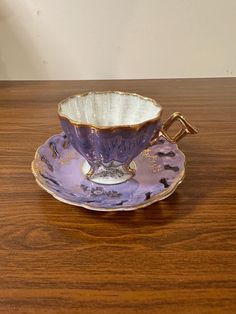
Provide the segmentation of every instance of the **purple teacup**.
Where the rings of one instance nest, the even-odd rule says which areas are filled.
[[[115,91],[110,91],[106,92],[91,92],[84,94],[72,96],[59,103],[58,109],[58,113],[62,127],[69,141],[72,145],[86,160],[82,170],[89,180],[102,184],[114,184],[121,183],[131,178],[135,173],[136,168],[133,159],[145,149],[150,146],[158,143],[159,134],[162,133],[170,142],[176,142],[185,135],[197,133],[196,129],[190,125],[180,113],[173,113],[167,121],[163,124],[161,122],[162,107],[154,100],[137,94]],[[176,119],[182,123],[183,127],[174,137],[168,135],[167,130]]]

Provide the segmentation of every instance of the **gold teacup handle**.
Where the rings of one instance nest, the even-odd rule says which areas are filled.
[[[198,132],[198,130],[191,125],[183,116],[180,112],[174,112],[163,124],[161,130],[161,132],[167,140],[173,143],[175,143],[177,142],[185,136],[189,134],[197,134]],[[179,121],[182,125],[183,126],[181,130],[175,135],[174,136],[170,136],[167,132],[170,127],[175,121]],[[154,136],[150,143],[151,146],[156,144],[158,139],[158,138]]]

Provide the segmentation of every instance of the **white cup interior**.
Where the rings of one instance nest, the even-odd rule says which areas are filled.
[[[135,125],[154,118],[160,116],[161,110],[161,106],[157,104],[154,100],[133,94],[114,92],[91,92],[91,93],[71,97],[64,101],[59,106],[59,113],[78,123],[90,124],[98,126],[110,126]]]

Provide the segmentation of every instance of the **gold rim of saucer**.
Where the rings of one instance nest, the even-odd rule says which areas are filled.
[[[159,120],[161,116],[162,112],[162,106],[153,99],[151,98],[140,95],[141,94],[127,92],[115,91],[107,90],[109,91],[92,91],[80,94],[76,94],[68,97],[59,102],[58,107],[58,115],[60,119],[64,119],[68,121],[72,124],[79,127],[90,127],[94,129],[101,130],[111,130],[111,131],[119,128],[126,129],[139,129],[143,126],[147,124],[149,124]],[[113,93],[123,95],[128,95],[137,97],[143,99],[141,100],[146,100],[150,101],[161,110],[158,113],[154,118],[146,120],[140,123],[129,125],[124,125],[104,126],[100,126],[93,124],[83,122],[83,123],[78,122],[70,118],[64,114],[63,115],[61,105],[63,104],[70,99],[77,97],[82,97],[86,96],[90,94],[107,94],[109,93]]]
[[[176,190],[180,184],[184,181],[185,177],[186,161],[186,157],[182,150],[179,148],[177,143],[175,143],[176,146],[179,151],[183,154],[184,158],[184,165],[179,180],[172,186],[171,186],[162,192],[150,198],[150,199],[136,205],[137,206],[132,206],[113,208],[114,207],[109,208],[95,207],[82,203],[72,202],[68,200],[64,199],[57,195],[52,191],[50,190],[41,183],[38,178],[38,170],[35,164],[35,161],[38,154],[38,152],[42,146],[49,142],[55,135],[54,135],[50,137],[44,142],[44,143],[39,146],[35,152],[34,158],[32,162],[31,163],[31,171],[34,177],[36,182],[40,188],[44,190],[54,197],[56,199],[63,203],[80,207],[95,211],[104,212],[108,212],[129,211],[136,210],[142,208],[144,208],[154,203],[158,202],[167,198],[176,191]],[[55,134],[58,135],[60,134]]]
[[[39,187],[46,191],[56,199],[63,203],[76,206],[78,207],[82,207],[90,210],[103,212],[128,211],[136,210],[142,208],[144,208],[152,204],[165,199],[175,192],[178,187],[183,181],[185,177],[185,167],[181,173],[181,177],[177,183],[168,189],[160,193],[153,197],[149,200],[141,203],[136,206],[131,206],[115,208],[109,208],[95,207],[87,205],[88,204],[74,202],[64,199],[60,197],[50,190],[48,189],[38,180],[35,168],[34,161],[34,159],[31,164],[31,170],[35,178],[35,180]]]

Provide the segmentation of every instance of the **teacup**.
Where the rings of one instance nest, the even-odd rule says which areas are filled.
[[[62,127],[70,143],[87,161],[85,162],[82,170],[88,179],[94,182],[102,184],[116,184],[121,183],[131,178],[135,173],[135,167],[134,158],[147,148],[158,143],[158,139],[161,133],[171,142],[176,142],[186,135],[198,133],[197,131],[179,112],[173,113],[165,123],[161,122],[162,107],[153,99],[141,96],[137,94],[117,91],[107,91],[102,92],[93,92],[72,96],[59,103],[58,108],[58,113]],[[174,137],[168,135],[167,131],[176,119],[180,121],[183,127]]]

